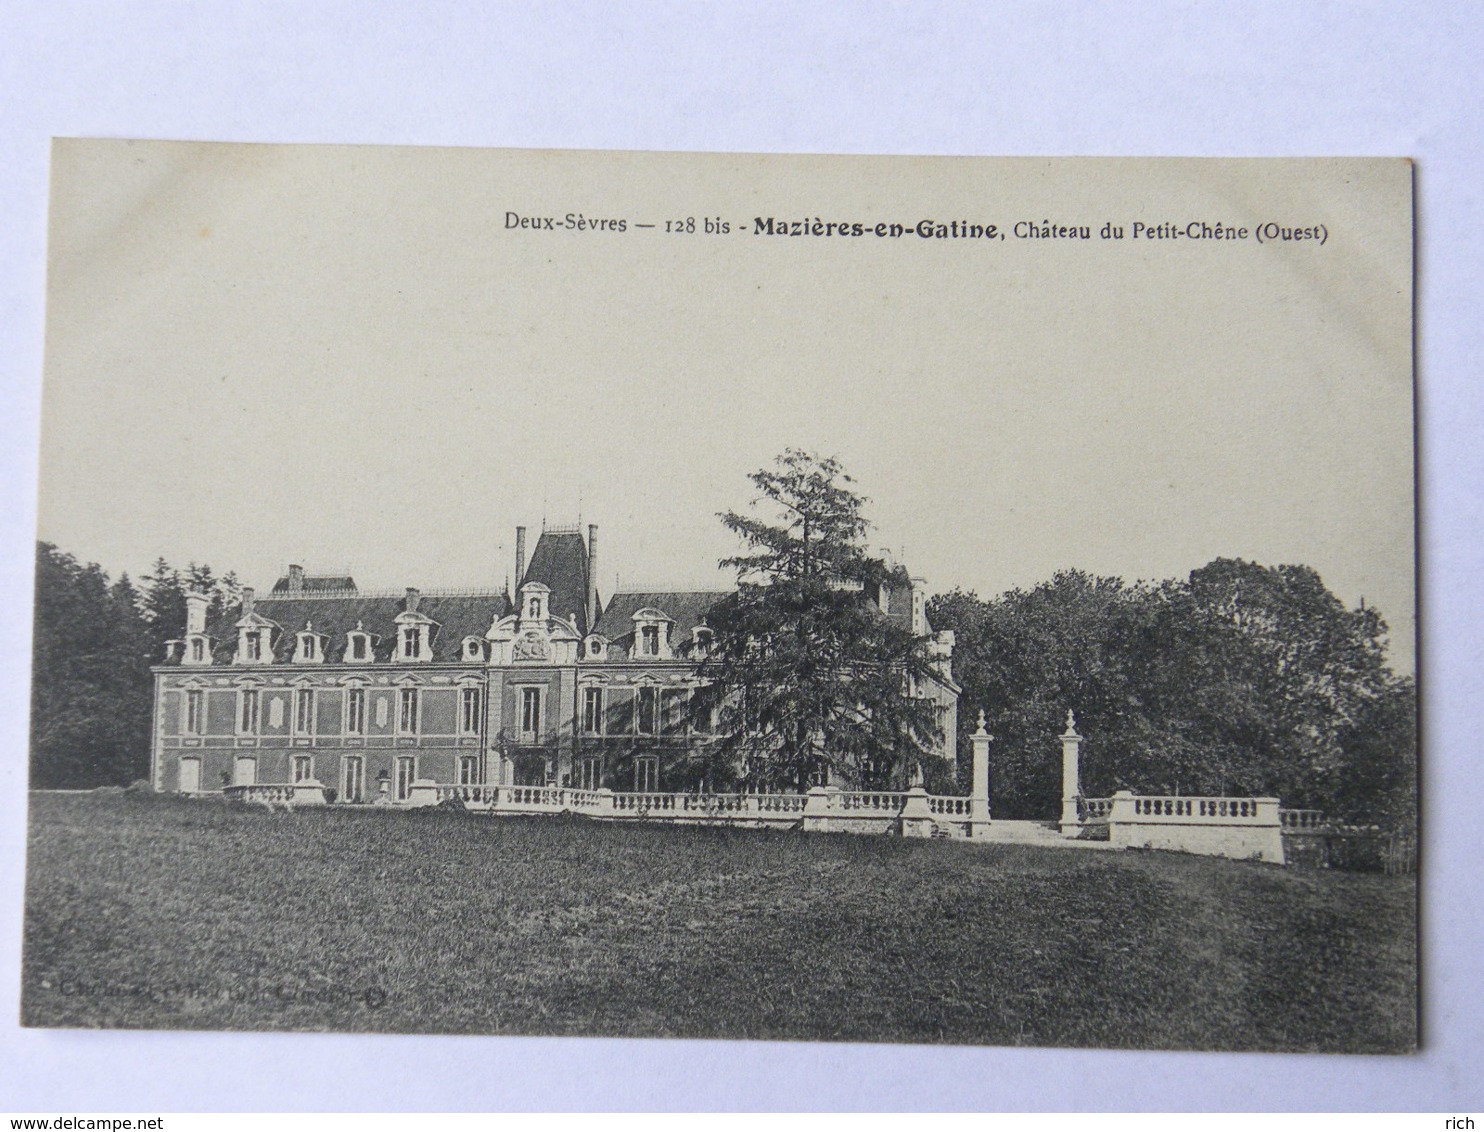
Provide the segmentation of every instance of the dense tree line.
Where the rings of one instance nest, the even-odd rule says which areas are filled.
[[[959,590],[933,599],[928,611],[935,628],[957,632],[953,671],[961,686],[959,769],[967,788],[969,734],[982,707],[992,734],[994,812],[1001,817],[1045,817],[1056,813],[1060,794],[1059,734],[1070,707],[1084,736],[1081,782],[1089,797],[1124,788],[1149,792],[1267,794],[1353,820],[1405,823],[1415,819],[1416,701],[1414,681],[1387,666],[1385,622],[1373,607],[1347,608],[1310,568],[1219,559],[1180,580],[1137,584],[1067,570],[1042,585],[986,599]],[[740,574],[737,595],[715,611],[716,650],[703,668],[730,694],[720,698],[726,757],[774,749],[766,765],[751,760],[752,775],[802,783],[829,767],[864,785],[895,785],[918,765],[941,790],[928,755],[934,722],[901,695],[901,672],[927,673],[923,646],[867,612],[854,593],[893,581],[885,566],[862,552],[860,504],[839,466],[791,453],[753,480],[774,516],[725,515],[749,549],[728,563]],[[32,699],[31,783],[38,787],[122,786],[148,773],[152,666],[184,629],[188,589],[211,594],[211,616],[240,600],[236,578],[193,563],[181,570],[160,559],[138,584],[41,542],[38,546]]]
[[[1414,681],[1390,671],[1386,659],[1386,624],[1373,607],[1347,608],[1308,566],[1267,566],[1220,558],[1181,580],[1132,584],[1069,570],[1030,590],[1016,590],[986,601],[961,590],[934,598],[929,607],[934,626],[956,631],[955,675],[964,688],[960,714],[960,768],[967,774],[967,738],[982,707],[992,734],[994,813],[1007,818],[1054,815],[1060,798],[1059,735],[1072,708],[1083,736],[1082,787],[1087,796],[1106,796],[1118,789],[1163,793],[1275,795],[1289,806],[1311,806],[1354,821],[1407,822],[1415,816],[1416,711]]]
[[[97,563],[83,563],[49,543],[38,543],[32,679],[30,781],[37,788],[79,788],[127,784],[147,774],[152,691],[149,667],[164,658],[165,641],[181,637],[186,617],[185,594],[192,589],[211,594],[213,614],[239,599],[235,576],[216,577],[210,567],[192,563],[182,571],[159,559],[138,586],[124,573],[114,582]]]

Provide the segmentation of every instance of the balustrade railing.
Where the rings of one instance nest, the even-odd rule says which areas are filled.
[[[1247,798],[1172,796],[1133,796],[1129,799],[1135,817],[1141,819],[1165,819],[1199,821],[1203,819],[1224,822],[1255,821],[1259,816],[1258,800]],[[1111,816],[1116,816],[1116,798],[1109,812]]]
[[[929,811],[936,816],[942,816],[968,818],[972,816],[972,799],[965,797],[938,797],[930,796],[928,800]]]
[[[866,811],[880,813],[899,813],[905,803],[907,794],[898,792],[841,792],[831,795],[835,808],[844,811]]]
[[[1279,809],[1279,815],[1280,823],[1285,831],[1294,831],[1315,830],[1327,825],[1323,811],[1311,809]]]
[[[770,814],[802,814],[807,806],[807,797],[802,795],[775,795],[763,794],[744,796],[750,799],[759,813]]]
[[[534,806],[560,808],[562,788],[553,786],[503,786],[498,788],[496,802],[516,806]]]
[[[620,812],[649,814],[657,812],[662,813],[674,812],[677,808],[677,799],[688,797],[684,795],[654,793],[614,793],[612,797],[612,804],[615,811]]]
[[[1078,798],[1077,803],[1079,820],[1086,822],[1099,823],[1105,823],[1112,811],[1113,802],[1112,798]]]
[[[296,788],[293,784],[251,784],[226,787],[224,793],[228,799],[237,801],[279,804],[293,804]]]
[[[484,785],[438,785],[436,789],[437,802],[457,800],[467,804],[494,804],[498,788]]]

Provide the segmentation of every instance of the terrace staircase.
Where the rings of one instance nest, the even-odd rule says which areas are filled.
[[[1061,836],[1057,822],[1021,820],[1002,820],[996,819],[991,821],[983,840],[994,842],[1032,844],[1065,844],[1068,842]]]

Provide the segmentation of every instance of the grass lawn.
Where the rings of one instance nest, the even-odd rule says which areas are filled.
[[[22,1015],[25,1025],[614,1035],[1226,1049],[1404,1052],[1415,1045],[1415,881],[1411,878],[1294,870],[1191,856],[814,834],[602,824],[579,819],[501,818],[442,811],[305,810],[286,815],[210,802],[113,794],[31,795]]]

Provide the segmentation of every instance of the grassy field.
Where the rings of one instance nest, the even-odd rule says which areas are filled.
[[[497,819],[454,812],[302,811],[290,814],[149,796],[33,794],[31,801],[22,1021],[31,1026],[411,1031],[1389,1052],[1411,1049],[1415,1036],[1414,879],[1304,871],[1170,854],[1086,852],[1029,846],[602,824],[576,819]]]

